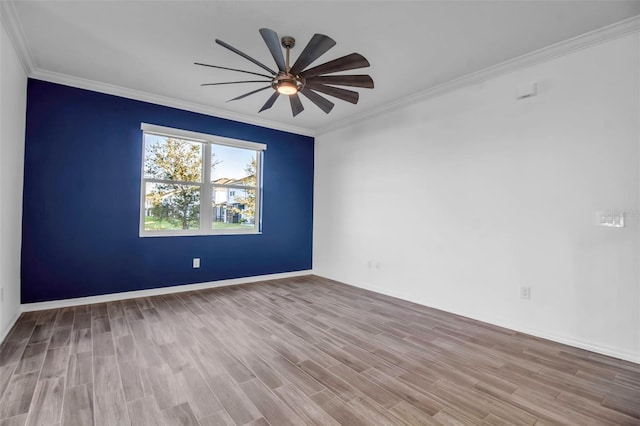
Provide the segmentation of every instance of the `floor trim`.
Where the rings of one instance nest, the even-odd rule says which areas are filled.
[[[541,338],[554,342],[586,350],[595,353],[608,356],[638,364],[640,364],[640,354],[635,354],[619,348],[614,348],[551,333],[543,330],[527,327],[490,318],[482,318],[439,306],[429,305],[408,295],[399,292],[391,291],[380,287],[363,284],[352,284],[343,282],[330,277],[324,276],[316,273],[317,276],[357,288],[360,288],[396,298],[461,316],[474,320],[483,322],[508,329],[514,331]]]
[[[9,321],[7,325],[4,329],[0,330],[0,344],[2,343],[9,333],[17,321],[22,311],[19,309],[14,315],[14,317]]]
[[[286,278],[310,275],[312,274],[312,270],[304,270],[290,272],[247,277],[214,281],[193,284],[179,285],[152,289],[124,292],[93,296],[34,303],[21,304],[21,312],[26,312],[61,308],[89,304],[101,303],[142,297],[146,297],[169,294],[235,285]]]
[[[484,322],[555,342],[587,350],[596,353],[640,364],[640,354],[635,354],[619,349],[600,345],[564,336],[557,335],[533,328],[520,326],[486,318],[477,318],[464,313],[429,305],[403,294],[374,286],[349,284],[316,273],[312,270],[305,270],[291,272],[265,275],[208,282],[118,293],[36,303],[22,304],[21,309],[0,336],[0,342],[2,342],[15,323],[19,316],[20,312],[27,312],[114,301],[135,298],[161,295],[228,286],[278,279],[310,275],[316,275],[320,277],[354,287],[360,288],[448,312],[475,320]]]

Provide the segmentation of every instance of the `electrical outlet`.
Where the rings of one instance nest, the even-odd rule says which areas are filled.
[[[193,258],[193,268],[200,268],[200,258]]]
[[[531,296],[531,287],[521,287],[520,290],[520,297],[521,299],[530,300]]]

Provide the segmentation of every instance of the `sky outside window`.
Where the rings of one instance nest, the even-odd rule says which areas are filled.
[[[213,167],[211,179],[214,181],[221,178],[238,179],[243,178],[247,176],[246,168],[256,156],[256,152],[253,150],[217,145],[212,145],[213,161],[222,161]]]

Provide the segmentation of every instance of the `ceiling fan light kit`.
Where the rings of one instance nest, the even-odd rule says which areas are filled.
[[[276,81],[277,82],[271,84],[280,94],[287,95],[292,95],[297,93],[302,89],[303,85],[301,82],[300,84],[295,80],[287,78]]]
[[[297,93],[303,89],[304,85],[304,79],[295,76],[287,73],[280,72],[273,79],[271,83],[272,88],[277,91],[281,94],[286,95],[292,95]]]
[[[268,83],[269,85],[243,94],[228,101],[235,101],[270,88],[275,91],[258,112],[271,108],[281,93],[289,98],[294,117],[304,110],[299,94],[303,95],[327,114],[332,110],[335,104],[317,92],[355,104],[360,100],[358,92],[334,86],[347,86],[373,89],[374,85],[372,78],[368,75],[325,75],[370,66],[369,62],[361,54],[353,53],[314,67],[308,68],[312,63],[336,44],[334,40],[324,34],[315,34],[300,54],[294,64],[290,67],[290,51],[295,45],[295,38],[286,35],[280,39],[275,31],[264,27],[259,30],[277,66],[278,71],[274,70],[230,45],[218,39],[214,40],[217,44],[241,56],[269,73],[265,74],[256,72],[195,62],[196,65],[239,72],[263,77],[263,80],[249,80],[202,84],[202,86],[210,86],[243,83]]]

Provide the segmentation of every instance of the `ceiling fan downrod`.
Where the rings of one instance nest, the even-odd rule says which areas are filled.
[[[294,38],[290,36],[284,36],[281,38],[281,42],[282,46],[286,49],[286,60],[285,65],[286,63],[285,69],[287,73],[290,71],[290,49],[294,47],[295,45],[295,38]]]
[[[278,73],[273,79],[272,86],[278,93],[290,96],[296,94],[303,89],[305,81],[301,76],[290,73],[291,68],[290,65],[290,49],[295,46],[295,39],[290,36],[282,36],[281,41],[282,47],[284,47],[286,52],[285,61],[285,70]]]

